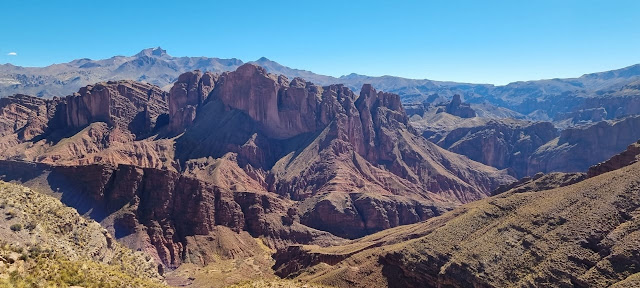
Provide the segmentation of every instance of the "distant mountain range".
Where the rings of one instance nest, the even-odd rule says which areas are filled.
[[[465,102],[489,104],[518,112],[533,120],[550,120],[571,113],[602,107],[607,110],[607,119],[613,119],[636,114],[640,112],[619,110],[620,106],[627,106],[632,101],[631,97],[640,95],[640,64],[616,70],[584,75],[578,78],[558,79],[516,82],[503,86],[436,81],[425,79],[410,79],[392,76],[375,77],[357,74],[335,77],[317,74],[309,71],[287,67],[263,57],[250,63],[258,64],[271,73],[282,74],[292,79],[298,77],[319,85],[344,84],[351,89],[356,91],[366,83],[385,91],[400,95],[403,103],[437,103],[449,100],[455,94],[460,94]],[[115,56],[104,60],[78,59],[67,63],[50,65],[46,67],[22,67],[9,64],[0,65],[0,97],[16,94],[24,94],[41,97],[65,96],[76,92],[80,87],[109,80],[131,80],[147,82],[167,90],[180,74],[194,70],[199,70],[217,73],[234,70],[245,63],[237,58],[227,59],[200,57],[173,57],[159,47],[146,49],[132,56]],[[588,99],[617,98],[610,106],[600,102]]]

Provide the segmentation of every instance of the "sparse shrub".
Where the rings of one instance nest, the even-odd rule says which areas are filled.
[[[33,222],[31,222],[27,223],[24,227],[26,229],[30,231],[34,230],[36,226],[37,225]]]
[[[10,226],[10,229],[15,232],[22,230],[22,225],[18,223],[19,224],[14,224]]]
[[[44,251],[43,249],[38,246],[34,246],[29,248],[29,253],[32,258],[36,258],[41,255]]]
[[[8,210],[10,211],[5,212],[5,214],[9,220],[14,218],[15,217],[17,213],[13,210]]]

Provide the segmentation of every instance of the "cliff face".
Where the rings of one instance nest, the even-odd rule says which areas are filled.
[[[239,110],[244,112],[254,121],[259,124],[262,131],[267,137],[277,139],[287,139],[303,133],[313,132],[327,125],[335,116],[338,111],[340,104],[332,98],[322,96],[323,88],[296,77],[291,83],[285,76],[268,74],[264,68],[255,65],[247,64],[240,67],[235,71],[223,73],[220,77],[218,89],[214,89],[212,97],[221,101],[230,108]],[[347,95],[340,97],[354,98],[353,93],[346,88],[341,87]]]
[[[152,85],[130,81],[112,81],[83,87],[78,92],[66,98],[66,125],[72,128],[82,128],[93,122],[104,122],[111,126],[116,126],[123,130],[127,130],[137,135],[151,132],[159,115],[167,112],[167,93]]]
[[[297,78],[290,81],[285,77],[270,74],[258,66],[248,64],[219,76],[194,72],[182,75],[166,97],[147,85],[122,81],[91,86],[66,99],[64,125],[50,129],[36,141],[27,141],[0,153],[5,158],[49,163],[36,178],[46,182],[37,187],[62,187],[56,181],[69,186],[61,196],[67,204],[98,220],[129,247],[147,251],[170,268],[188,262],[204,265],[221,255],[228,258],[248,257],[264,253],[251,237],[259,237],[269,248],[282,248],[290,244],[328,244],[431,218],[464,203],[487,197],[492,190],[515,179],[499,171],[442,149],[420,137],[410,125],[398,95],[376,91],[371,85],[364,85],[359,95],[339,84],[321,87]],[[6,177],[15,177],[18,167],[4,169]]]
[[[226,235],[239,234],[233,237],[262,236],[267,245],[277,248],[296,243],[307,244],[327,244],[340,240],[327,233],[302,226],[289,209],[291,203],[268,194],[224,191],[209,183],[174,172],[126,165],[52,166],[53,165],[10,161],[0,161],[0,179],[18,181],[37,187],[51,187],[42,191],[61,198],[63,203],[100,222],[118,240],[135,250],[142,250],[170,268],[175,268],[185,262],[205,265],[214,261],[216,257],[235,258],[253,256],[263,251],[254,244],[248,243],[235,247],[233,251],[224,251],[223,247],[233,244]]]
[[[378,92],[369,85],[364,85],[359,96],[340,84],[320,87],[296,78],[290,82],[284,77],[272,75],[256,65],[243,65],[236,71],[222,74],[203,106],[197,107],[198,115],[182,137],[177,140],[176,154],[191,174],[221,186],[235,186],[216,176],[220,173],[245,179],[242,187],[275,193],[304,203],[299,210],[302,224],[329,231],[339,236],[351,238],[388,228],[429,218],[451,208],[455,203],[466,202],[485,197],[493,188],[512,179],[503,173],[443,150],[420,137],[408,124],[408,119],[396,94]],[[219,159],[230,159],[237,164],[227,166],[229,162],[204,160],[209,155]]]
[[[638,126],[640,118],[636,116],[612,121],[603,121],[593,124],[559,130],[550,122],[536,122],[508,119],[491,119],[473,118],[465,119],[445,113],[426,115],[426,118],[414,119],[413,123],[425,138],[450,151],[464,155],[471,159],[499,169],[508,169],[509,173],[518,178],[532,176],[540,172],[546,173],[555,172],[577,172],[586,171],[589,167],[605,160],[623,150],[640,137]]]
[[[263,149],[258,141],[273,143],[286,139],[297,145],[288,149],[269,148],[257,153],[263,155],[257,159],[272,159],[276,162],[257,163],[259,167],[271,168],[276,180],[288,177],[282,166],[296,167],[306,169],[313,164],[312,160],[320,162],[344,155],[350,155],[348,162],[361,161],[383,167],[385,171],[398,177],[416,182],[430,182],[424,170],[430,167],[420,167],[426,162],[430,165],[449,166],[442,169],[446,171],[462,169],[462,162],[471,162],[445,152],[417,136],[415,132],[408,124],[408,120],[397,95],[375,91],[370,85],[364,85],[359,96],[340,85],[321,87],[295,79],[290,83],[282,76],[271,75],[258,66],[248,64],[240,67],[237,71],[224,73],[210,97],[211,105],[207,104],[203,110],[219,101],[225,107],[226,115],[237,111],[248,116],[256,125],[248,128],[247,135],[256,134],[256,138],[244,143],[237,143],[245,146],[251,144],[258,150]],[[491,177],[461,179],[462,184],[438,187],[435,183],[423,183],[422,190],[437,193],[452,190],[464,190],[466,185],[473,183],[477,193],[484,193],[494,182],[481,183]],[[500,173],[479,165],[478,174]],[[301,144],[295,142],[303,136],[309,142]],[[440,163],[446,157],[453,157],[448,163]],[[305,157],[306,163],[299,163],[299,157]],[[317,157],[327,151],[327,157]],[[287,192],[294,200],[297,195]],[[224,138],[211,140],[228,141]],[[299,150],[298,155],[289,153]],[[466,174],[453,171],[455,175]],[[316,146],[311,152],[309,146]]]
[[[461,97],[459,94],[455,94],[449,104],[446,105],[444,111],[449,114],[457,116],[463,118],[472,118],[476,116],[476,112],[471,108],[469,104],[465,103],[462,103]]]
[[[177,81],[170,90],[169,103],[169,114],[170,120],[169,129],[173,132],[182,132],[185,128],[190,127],[196,115],[196,107],[204,102],[214,88],[217,76],[209,72],[205,73],[198,71],[184,73],[178,77]]]
[[[544,145],[560,134],[551,122],[532,122],[504,119],[497,120],[480,121],[474,125],[467,125],[463,122],[457,127],[452,127],[447,133],[435,134],[425,131],[425,136],[429,136],[431,140],[447,150],[467,156],[471,159],[499,169],[509,169],[510,173],[517,177],[531,176],[527,173],[540,172],[534,170],[528,171],[529,159],[540,146]]]
[[[15,95],[4,98],[0,98],[0,147],[6,149],[17,144],[25,141],[29,141],[45,133],[50,126],[57,127],[64,125],[64,99],[55,98],[47,100],[25,95]]]
[[[558,137],[537,149],[530,159],[528,168],[529,174],[540,171],[545,172],[562,171],[566,172],[585,171],[591,166],[603,161],[625,149],[629,145],[640,139],[640,117],[629,117],[621,120],[600,122],[583,128],[570,128],[562,131]]]
[[[172,142],[167,139],[144,139],[149,136],[156,137],[153,133],[163,129],[168,122],[166,101],[169,95],[152,85],[130,81],[113,81],[84,87],[77,93],[66,98],[42,99],[30,96],[20,95],[0,99],[0,124],[2,128],[0,135],[0,158],[73,165],[82,165],[94,163],[130,164],[174,170]]]

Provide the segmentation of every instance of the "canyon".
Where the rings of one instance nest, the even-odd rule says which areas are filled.
[[[624,152],[590,169],[588,175],[557,173],[526,179],[489,198],[463,205],[441,216],[419,223],[390,229],[337,246],[328,248],[311,245],[296,245],[275,254],[276,270],[279,275],[336,287],[479,287],[536,286],[546,283],[554,287],[634,287],[638,285],[638,210],[640,206],[638,191],[638,143]]]
[[[343,85],[319,86],[298,77],[290,81],[284,76],[267,73],[261,66],[246,64],[233,71],[216,75],[198,71],[183,73],[168,93],[150,84],[128,81],[109,81],[84,87],[72,95],[63,98],[43,99],[19,95],[1,99],[4,130],[0,172],[4,181],[16,182],[56,198],[99,223],[120,242],[132,249],[145,252],[161,265],[160,272],[173,271],[186,264],[205,266],[217,263],[223,259],[263,259],[267,249],[278,250],[293,244],[332,245],[390,228],[422,221],[438,216],[462,204],[488,197],[495,188],[516,181],[506,173],[445,150],[421,137],[410,124],[398,95],[379,91],[365,84],[358,95]],[[253,271],[256,278],[263,271]]]
[[[549,282],[578,286],[629,285],[636,280],[634,241],[637,209],[636,184],[640,118],[634,110],[635,72],[580,77],[584,92],[564,93],[576,83],[558,80],[493,87],[463,85],[458,83],[402,81],[406,87],[393,84],[398,78],[351,75],[335,78],[285,67],[265,58],[249,64],[236,60],[176,58],[159,49],[147,49],[134,56],[112,58],[120,67],[88,59],[37,71],[90,69],[90,77],[70,83],[40,79],[28,89],[16,84],[6,91],[33,92],[40,88],[54,94],[34,93],[41,97],[18,94],[0,98],[0,178],[53,198],[106,229],[102,235],[149,258],[145,272],[154,284],[159,277],[170,285],[222,287],[248,280],[285,277],[313,285],[375,287],[497,287]],[[161,76],[153,67],[159,63],[177,65]],[[538,96],[539,83],[554,93]],[[588,219],[606,219],[596,227],[590,227]],[[413,95],[410,85],[421,85],[420,95]],[[547,100],[532,105],[530,95]],[[528,105],[550,109],[529,112]],[[559,108],[562,101],[572,102],[571,108]],[[519,94],[505,104],[505,96]],[[513,271],[507,271],[508,263],[516,263]]]

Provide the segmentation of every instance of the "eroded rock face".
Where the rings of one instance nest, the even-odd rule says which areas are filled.
[[[176,83],[171,88],[168,101],[170,122],[169,126],[171,131],[176,132],[180,132],[191,125],[196,116],[196,107],[204,102],[214,88],[217,76],[209,72],[203,73],[197,70],[193,72],[188,72],[180,75]]]
[[[463,103],[459,94],[455,94],[452,99],[450,103],[446,105],[445,112],[463,118],[472,118],[476,116],[476,112],[471,108],[469,104]]]
[[[0,158],[73,165],[84,165],[93,163],[130,164],[174,170],[172,143],[165,139],[143,139],[167,124],[168,113],[165,101],[167,94],[154,85],[129,81],[111,81],[82,88],[78,93],[64,98],[43,99],[22,95],[18,95],[0,99],[0,124],[2,128],[0,139]]]
[[[202,174],[193,169],[195,162],[187,160],[208,155],[222,156],[231,153],[244,172],[234,168],[231,173],[217,164],[205,165],[203,169],[219,173],[245,174],[252,187],[306,203],[299,212],[303,223],[311,227],[330,231],[338,236],[352,238],[390,227],[423,220],[451,209],[453,203],[470,201],[484,197],[495,187],[512,179],[504,174],[445,151],[419,137],[410,125],[398,95],[378,92],[369,85],[364,85],[359,96],[340,84],[320,87],[296,78],[288,84],[285,78],[269,74],[259,67],[247,63],[236,71],[223,74],[206,103],[198,108],[202,115],[178,142],[177,153],[187,161],[190,173]],[[344,206],[341,199],[351,199],[353,193],[359,199],[378,199],[367,202],[363,200]],[[237,128],[232,130],[214,123],[223,123]],[[314,197],[327,192],[329,197]],[[331,228],[338,222],[342,227]],[[209,136],[206,131],[217,131]],[[380,199],[374,195],[387,195]]]
[[[473,160],[501,169],[508,169],[509,173],[518,178],[533,176],[537,173],[566,172],[584,172],[591,166],[603,161],[625,149],[630,144],[635,142],[640,136],[638,117],[630,117],[614,121],[602,121],[595,124],[587,125],[560,130],[550,122],[537,122],[509,119],[483,119],[479,117],[465,119],[445,113],[429,115],[429,122],[419,119],[414,122],[426,138],[447,150],[467,156]]]
[[[562,131],[558,137],[537,149],[530,159],[528,168],[529,174],[536,172],[547,172],[562,171],[567,172],[586,171],[590,166],[606,160],[621,151],[624,151],[626,147],[640,139],[640,117],[635,116],[616,121],[605,121],[594,124],[587,127],[577,128],[570,128]]]
[[[528,172],[539,172],[528,170],[529,159],[536,151],[540,147],[558,136],[560,132],[549,122],[535,122],[504,119],[498,120],[479,121],[476,125],[468,125],[462,124],[446,133],[440,134],[425,130],[425,136],[430,136],[429,139],[447,150],[467,156],[471,159],[499,169],[508,169],[513,176],[518,177],[532,176]]]
[[[438,204],[429,204],[425,202],[399,196],[378,196],[365,193],[334,193],[320,198],[314,205],[314,207],[301,216],[301,223],[347,238],[353,239],[397,226],[415,223],[440,215],[451,208]]]
[[[217,256],[211,253],[221,243],[207,239],[213,237],[221,237],[218,226],[226,227],[237,233],[242,232],[265,237],[265,242],[275,248],[297,243],[324,243],[339,240],[329,234],[302,226],[294,216],[295,212],[288,211],[289,203],[271,195],[248,192],[240,193],[222,190],[209,183],[174,172],[126,165],[113,166],[96,164],[85,166],[57,166],[10,161],[0,161],[0,178],[4,180],[21,181],[35,178],[51,187],[51,194],[62,193],[61,200],[67,205],[73,207],[97,220],[122,242],[134,249],[144,250],[169,268],[176,268],[185,261],[203,265],[212,262]],[[252,253],[241,249],[234,253]]]
[[[627,150],[615,155],[608,160],[595,165],[590,167],[587,173],[587,177],[593,177],[615,170],[625,167],[634,163],[640,160],[640,141],[632,144],[627,147]]]
[[[332,107],[320,102],[321,88],[298,78],[290,82],[285,76],[268,74],[264,68],[251,64],[246,64],[239,67],[236,71],[223,73],[220,77],[219,83],[212,96],[231,108],[243,111],[248,114],[250,118],[259,123],[266,136],[277,139],[286,139],[304,133],[315,131],[319,126],[326,125],[330,117]],[[323,116],[317,113],[326,114]]]
[[[240,239],[223,231],[234,231],[247,237],[260,237],[270,248],[280,248],[290,244],[324,244],[344,238],[354,238],[392,227],[424,220],[436,216],[460,204],[487,197],[494,188],[516,179],[499,171],[442,149],[422,138],[409,124],[398,95],[377,91],[367,84],[358,95],[343,85],[318,86],[298,78],[292,80],[267,73],[262,68],[248,64],[218,77],[196,72],[184,74],[170,92],[168,119],[155,121],[170,124],[166,129],[153,126],[153,133],[137,134],[131,117],[135,101],[125,97],[126,93],[112,87],[90,88],[76,97],[72,115],[85,115],[82,121],[107,121],[91,123],[75,135],[34,143],[29,142],[10,151],[12,158],[75,166],[51,169],[73,185],[70,191],[82,191],[84,202],[69,201],[69,205],[92,215],[130,247],[151,252],[170,268],[187,261],[204,265],[223,250],[212,246],[219,239]],[[87,108],[106,100],[112,107],[125,107],[120,114]],[[239,246],[233,255],[245,255],[246,249]],[[144,115],[154,115],[149,108]]]
[[[23,95],[15,95],[0,99],[0,140],[0,147],[5,144],[10,145],[14,145],[20,142],[32,140],[35,137],[44,134],[50,125],[54,127],[63,125],[64,119],[63,114],[65,110],[65,103],[64,99],[55,98],[51,99],[44,99]]]
[[[87,86],[80,89],[78,93],[67,97],[66,116],[66,124],[72,128],[82,128],[93,122],[104,122],[111,126],[118,127],[124,130],[128,130],[137,135],[151,132],[159,115],[167,112],[167,94],[154,85],[130,81],[111,81]]]

